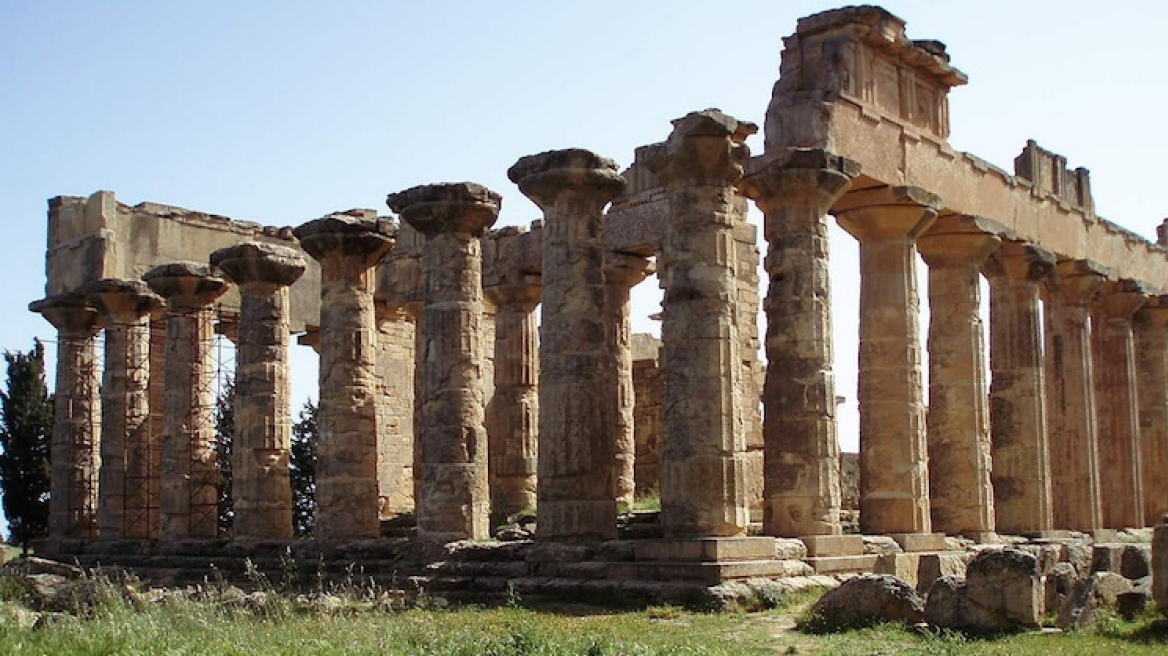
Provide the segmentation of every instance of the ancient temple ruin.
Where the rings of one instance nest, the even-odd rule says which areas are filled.
[[[1168,250],[1096,215],[1087,171],[1029,141],[1009,172],[949,146],[948,90],[967,81],[939,42],[908,39],[903,21],[876,7],[850,7],[805,17],[785,41],[780,76],[765,114],[761,154],[746,147],[759,126],[712,109],[688,113],[640,149],[627,171],[597,153],[571,148],[522,157],[507,175],[544,213],[530,228],[493,228],[504,191],[470,183],[424,185],[388,194],[389,214],[357,209],[278,229],[151,203],[124,206],[109,192],[50,200],[47,298],[30,304],[59,330],[50,538],[44,551],[65,557],[133,561],[149,553],[210,553],[199,542],[231,549],[290,540],[288,352],[292,337],[320,353],[317,543],[378,542],[382,519],[413,512],[420,543],[489,540],[502,517],[536,510],[533,551],[484,578],[723,580],[786,575],[796,559],[820,573],[901,568],[906,556],[944,553],[955,535],[986,543],[1014,535],[1048,544],[1083,532],[1104,541],[1111,531],[1154,525],[1168,509]],[[859,535],[843,532],[833,366],[843,355],[833,352],[828,240],[829,215],[860,243]],[[215,525],[209,341],[217,331],[238,347],[233,537],[219,537]],[[656,272],[663,290],[661,348],[637,346],[630,334],[629,290]],[[617,517],[637,491],[660,490],[656,537],[623,542]],[[928,339],[920,341],[917,254],[927,263]],[[547,574],[539,549],[551,545],[577,569]],[[866,549],[865,535],[892,537],[896,558]],[[758,229],[765,238],[766,299],[760,298]],[[989,327],[980,320],[982,278],[989,282]],[[761,227],[746,221],[751,201],[765,216]],[[104,336],[104,366],[97,363],[97,334]],[[928,349],[928,387],[923,386],[923,350]],[[761,306],[767,334],[756,334]]]

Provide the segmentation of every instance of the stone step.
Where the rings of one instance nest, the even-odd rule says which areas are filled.
[[[662,581],[685,581],[696,582],[706,585],[716,585],[727,580],[751,578],[785,578],[812,574],[811,568],[800,560],[759,560],[711,562],[684,562],[670,561],[619,563],[608,563],[608,579]]]
[[[770,537],[734,537],[730,538],[706,538],[650,540],[634,543],[634,560],[641,561],[722,562],[756,560],[770,560],[774,558],[775,550],[775,539]]]

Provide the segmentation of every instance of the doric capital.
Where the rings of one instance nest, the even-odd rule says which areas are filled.
[[[861,242],[891,239],[914,239],[922,234],[934,221],[942,203],[938,196],[919,187],[899,186],[882,186],[850,191],[842,196],[831,209],[844,229]]]
[[[655,263],[651,260],[641,256],[607,251],[604,256],[603,271],[606,284],[630,289],[656,271]]]
[[[660,145],[649,156],[649,167],[667,186],[673,182],[691,186],[726,186],[735,184],[743,175],[745,165],[749,158],[749,149],[744,142],[746,138],[758,131],[757,125],[736,119],[716,109],[697,111],[672,121],[674,128],[667,141]]]
[[[783,207],[804,207],[814,209],[820,215],[825,214],[827,210],[847,188],[860,171],[859,163],[822,149],[791,148],[753,158],[748,163],[745,177],[738,184],[739,190],[745,195],[755,201],[764,212]]]
[[[221,271],[231,280],[242,287],[252,283],[259,283],[279,287],[291,285],[303,275],[307,264],[301,253],[290,247],[266,242],[246,241],[211,253],[210,263]]]
[[[82,286],[79,291],[87,296],[89,302],[105,317],[107,324],[123,324],[134,323],[163,306],[161,298],[150,290],[146,283],[136,280],[107,278],[89,282]]]
[[[990,254],[997,250],[1003,238],[1010,236],[1006,227],[1002,224],[992,220],[977,216],[951,214],[938,217],[926,232],[917,239],[918,250],[925,261],[930,267],[980,266]]]
[[[227,291],[228,285],[223,278],[213,275],[208,265],[184,261],[161,264],[149,270],[143,275],[143,279],[153,291],[163,297],[172,310],[189,310],[203,308]]]
[[[494,223],[501,208],[501,196],[485,187],[474,182],[461,182],[417,186],[388,196],[387,205],[412,227],[428,237],[443,233],[459,233],[479,238]]]
[[[396,231],[391,221],[379,219],[373,210],[349,210],[306,222],[293,230],[293,234],[298,238],[303,249],[317,261],[332,257],[348,257],[357,258],[372,266],[394,246]]]
[[[537,283],[505,283],[484,288],[484,294],[499,311],[508,311],[531,312],[540,303],[542,295],[542,287]]]
[[[49,297],[28,304],[29,310],[40,314],[56,328],[62,337],[91,337],[100,329],[101,316],[84,295],[77,293],[68,293]]]
[[[589,198],[602,207],[622,192],[627,185],[615,161],[585,149],[571,148],[551,151],[522,157],[507,170],[508,178],[517,185],[524,194],[546,212],[564,194],[571,194],[575,197]]]
[[[1099,287],[1107,280],[1114,277],[1115,270],[1091,260],[1067,260],[1057,263],[1054,275],[1046,281],[1049,291],[1059,296],[1069,304],[1084,306],[1090,304]]]
[[[1057,258],[1053,253],[1033,244],[1008,240],[1002,242],[1000,248],[989,256],[982,268],[983,274],[992,281],[1001,280],[1010,285],[1020,285],[1026,283],[1036,283],[1051,275],[1057,262]]]
[[[1159,295],[1150,297],[1145,305],[1134,314],[1133,321],[1135,325],[1147,327],[1152,329],[1161,330],[1168,328],[1168,295]],[[1164,339],[1168,339],[1167,334]]]
[[[1148,303],[1152,289],[1145,283],[1132,279],[1123,279],[1116,281],[1107,281],[1101,284],[1094,298],[1093,312],[1101,318],[1130,319],[1135,312]]]

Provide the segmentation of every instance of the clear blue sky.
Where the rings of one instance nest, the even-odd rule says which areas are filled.
[[[0,260],[6,264],[6,283],[0,289],[0,348],[26,349],[34,336],[53,338],[53,328],[24,307],[43,295],[46,198],[109,189],[128,205],[149,200],[276,225],[295,225],[339,208],[370,207],[384,210],[385,194],[424,182],[476,180],[505,195],[500,225],[528,222],[540,214],[506,179],[505,171],[519,156],[567,146],[587,147],[627,165],[636,146],[666,137],[671,119],[711,106],[760,124],[777,73],[783,36],[792,33],[798,17],[836,6],[828,2],[607,0],[583,2],[226,1],[174,2],[0,0]],[[952,144],[1008,169],[1028,137],[1090,169],[1099,213],[1149,238],[1168,211],[1162,162],[1168,143],[1163,116],[1168,103],[1162,68],[1168,60],[1168,3],[1051,1],[916,2],[904,0],[883,5],[908,21],[909,37],[941,39],[972,82],[951,95]],[[839,393],[854,400],[855,308],[854,244],[837,230],[837,351]],[[653,293],[638,291],[638,328],[647,329]],[[854,403],[840,424],[844,445],[855,446]],[[297,404],[314,384],[310,373],[297,381]],[[760,152],[761,134],[750,142]]]

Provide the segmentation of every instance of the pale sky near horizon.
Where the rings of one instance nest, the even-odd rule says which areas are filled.
[[[130,206],[147,200],[276,225],[295,225],[335,210],[366,206],[386,213],[385,195],[417,184],[453,180],[477,180],[505,196],[499,225],[526,224],[541,214],[504,176],[520,156],[569,145],[589,148],[628,166],[635,147],[665,138],[671,119],[711,106],[761,126],[783,45],[799,17],[840,5],[821,1],[430,2],[353,1],[39,2],[0,0],[0,257],[6,266],[0,349],[28,349],[34,336],[52,341],[56,330],[25,306],[43,296],[46,198],[111,190]],[[1099,214],[1151,239],[1168,209],[1160,166],[1168,145],[1163,114],[1168,102],[1162,71],[1168,60],[1168,2],[1093,3],[1071,0],[953,2],[897,0],[882,5],[908,22],[908,37],[945,41],[954,65],[968,74],[971,82],[951,94],[952,144],[1008,170],[1028,138],[1090,170]],[[851,238],[836,229],[833,248],[838,393],[849,399],[841,410],[840,439],[848,451],[857,448],[855,393],[857,254]],[[298,348],[294,410],[315,389],[310,350]],[[636,330],[657,330],[648,317],[659,297],[651,282],[636,291]],[[761,133],[748,142],[756,154],[762,150]]]

